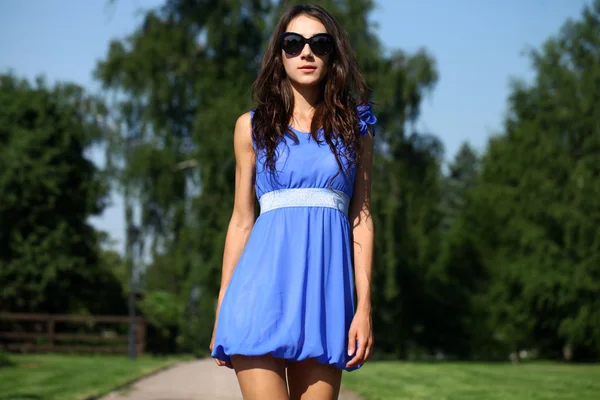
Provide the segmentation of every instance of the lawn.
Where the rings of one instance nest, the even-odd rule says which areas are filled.
[[[0,367],[0,400],[80,400],[106,393],[112,389],[133,379],[174,363],[176,360],[172,358],[156,358],[145,356],[141,357],[136,360],[130,360],[124,356],[96,355],[56,355],[50,354],[34,355],[10,355],[9,359],[15,362],[14,366]]]
[[[600,365],[571,365],[544,363],[528,363],[519,365],[505,364],[461,363],[420,363],[398,362],[372,362],[367,363],[359,370],[343,374],[344,385],[368,400],[419,400],[423,399],[448,400],[600,400]]]

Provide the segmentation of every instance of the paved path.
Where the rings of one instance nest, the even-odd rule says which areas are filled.
[[[199,360],[179,363],[172,367],[142,379],[125,389],[105,396],[100,400],[243,400],[234,371],[224,367],[217,367],[213,358]],[[356,396],[344,391],[339,400],[360,400]]]

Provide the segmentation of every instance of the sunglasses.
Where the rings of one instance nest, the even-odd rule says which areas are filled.
[[[315,35],[308,39],[299,34],[291,32],[286,32],[282,34],[280,39],[281,47],[288,55],[296,55],[300,54],[306,44],[308,43],[313,53],[317,56],[321,57],[330,54],[334,49],[334,39],[330,34],[322,33]]]

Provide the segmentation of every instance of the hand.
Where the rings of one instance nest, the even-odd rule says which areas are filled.
[[[216,358],[214,358],[215,361],[218,366],[224,366],[228,368],[233,369],[233,365],[230,363],[221,360]],[[209,347],[210,352],[212,353],[214,346],[215,337],[216,331],[216,321],[213,330],[211,341]]]
[[[347,368],[353,367],[366,362],[369,358],[371,354],[374,341],[373,337],[372,328],[371,316],[370,312],[366,312],[358,311],[353,318],[348,335],[348,354],[351,355],[355,352],[356,343],[358,340],[358,348],[355,355],[346,365]]]

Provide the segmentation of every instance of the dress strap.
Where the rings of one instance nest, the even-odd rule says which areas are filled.
[[[251,135],[252,145],[255,152],[257,149],[255,137],[254,120],[255,108],[249,110],[250,116],[251,131]]]
[[[368,125],[372,126],[372,131],[373,137],[375,134],[375,128],[374,124],[378,121],[376,117],[372,111],[372,103],[368,102],[369,103],[363,103],[357,106],[356,109],[359,119],[359,123],[360,133],[362,137],[368,134]]]

